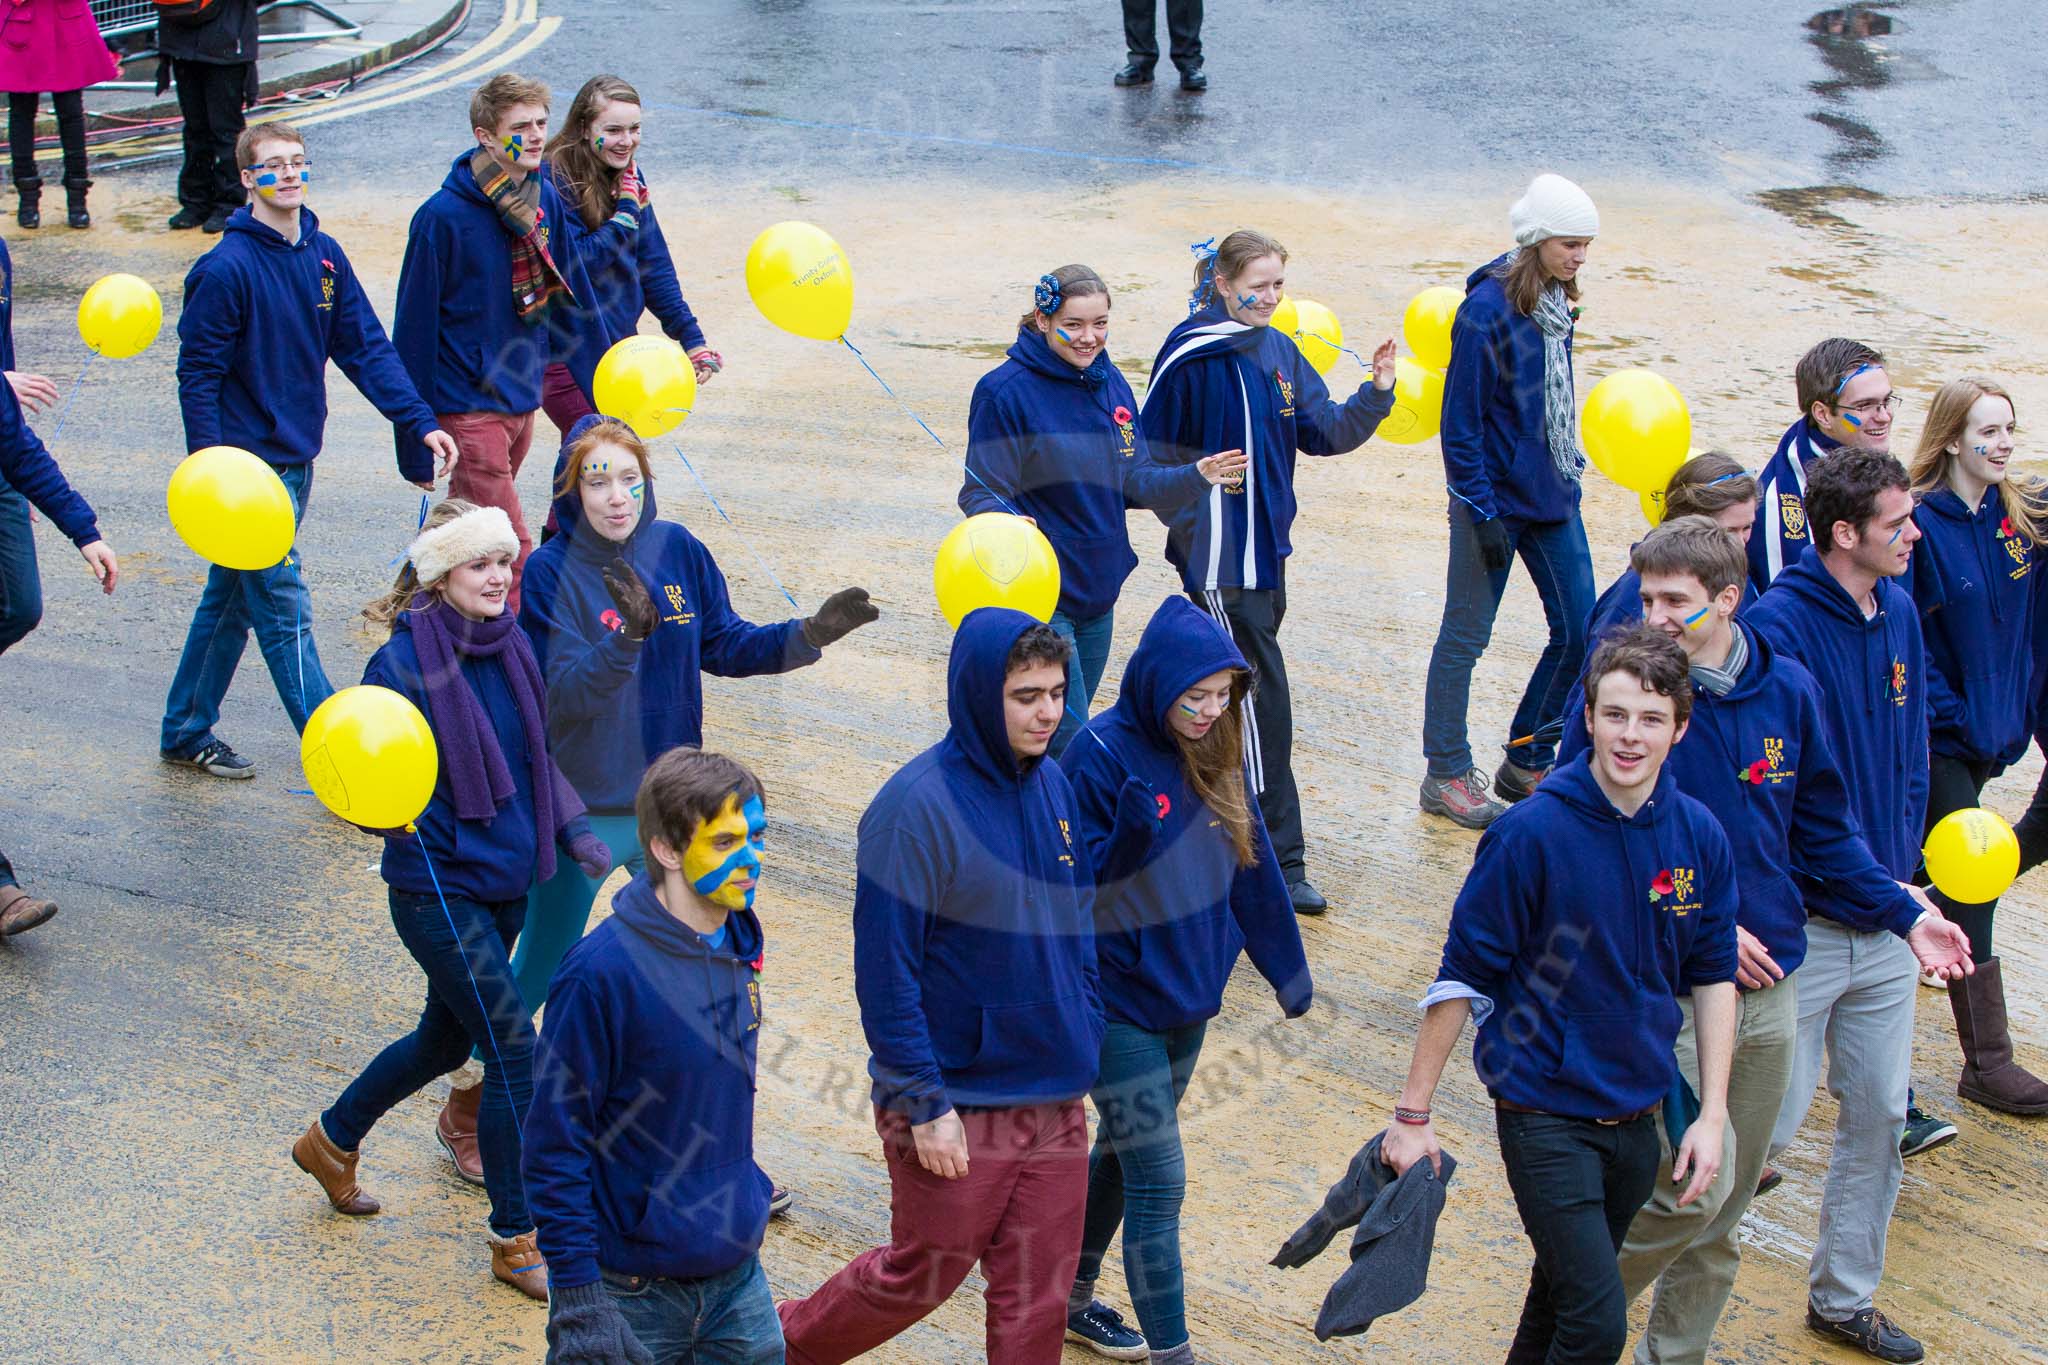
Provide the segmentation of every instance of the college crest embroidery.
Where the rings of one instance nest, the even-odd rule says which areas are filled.
[[[1779,493],[1781,519],[1786,539],[1806,539],[1804,502],[1796,493]]]

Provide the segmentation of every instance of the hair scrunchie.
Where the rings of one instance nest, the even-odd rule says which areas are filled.
[[[1205,268],[1201,292],[1189,300],[1189,312],[1191,316],[1198,312],[1214,298],[1215,288],[1215,263],[1218,253],[1215,243],[1217,239],[1213,235],[1204,241],[1190,244],[1189,249]]]
[[[1041,276],[1034,290],[1035,308],[1042,314],[1049,316],[1056,312],[1062,300],[1062,295],[1059,283],[1055,275],[1049,273]]]

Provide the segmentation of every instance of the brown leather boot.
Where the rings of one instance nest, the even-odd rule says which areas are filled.
[[[295,1165],[319,1181],[333,1208],[346,1215],[359,1217],[377,1214],[382,1206],[355,1182],[359,1152],[341,1150],[327,1135],[318,1117],[293,1145],[292,1154]]]
[[[33,929],[53,917],[58,908],[55,902],[31,896],[19,887],[11,885],[0,888],[0,937],[8,937]]]
[[[484,1181],[478,1136],[478,1117],[482,1088],[482,1082],[466,1087],[452,1088],[436,1123],[436,1138],[455,1166],[457,1177],[472,1185],[483,1186]]]
[[[549,1298],[547,1267],[537,1245],[537,1232],[530,1232],[508,1239],[489,1234],[487,1240],[491,1248],[492,1272],[496,1279],[515,1288],[532,1299],[544,1302]]]
[[[1992,958],[1977,964],[1973,974],[1949,983],[1949,996],[1965,1060],[1957,1091],[1961,1097],[2006,1113],[2018,1115],[2048,1115],[2048,1085],[2014,1061],[1999,960]]]

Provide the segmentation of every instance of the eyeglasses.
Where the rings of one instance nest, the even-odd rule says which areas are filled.
[[[251,169],[265,171],[274,174],[281,174],[288,169],[296,173],[303,173],[311,168],[312,162],[301,155],[287,160],[283,158],[274,158],[254,165]]]
[[[1897,393],[1890,393],[1881,397],[1868,399],[1844,406],[1836,405],[1838,411],[1853,413],[1866,417],[1873,416],[1881,409],[1894,413],[1902,406],[1903,399]]]

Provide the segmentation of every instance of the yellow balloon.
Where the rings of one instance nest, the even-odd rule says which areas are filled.
[[[1342,354],[1343,330],[1341,324],[1332,311],[1321,304],[1308,300],[1292,301],[1295,312],[1289,332],[1304,356],[1318,373],[1326,376]]]
[[[380,686],[360,684],[334,693],[309,717],[301,742],[302,766],[314,795],[339,817],[361,826],[379,829],[401,828],[412,822],[428,807],[439,771],[437,747],[427,721],[418,708],[400,693]]]
[[[1023,611],[1041,621],[1049,621],[1059,599],[1060,573],[1055,553],[1043,533],[1021,517],[1003,513],[983,513],[968,518],[948,532],[937,551],[933,581],[940,609],[955,629],[968,612],[984,606],[1003,606]]]
[[[698,392],[694,369],[682,347],[665,336],[638,335],[616,342],[605,353],[595,371],[593,399],[599,413],[624,421],[645,441],[665,434],[682,424],[692,408]]]
[[[1403,334],[1417,361],[1425,367],[1441,371],[1448,367],[1451,354],[1451,333],[1454,316],[1463,299],[1461,291],[1448,286],[1433,286],[1418,293],[1409,303],[1404,313]]]
[[[169,515],[176,532],[194,552],[210,562],[230,569],[251,570],[267,569],[280,563],[292,548],[295,531],[295,510],[292,498],[274,469],[249,452],[235,447],[215,446],[192,453],[175,469],[166,492]]]
[[[1663,489],[1688,456],[1691,434],[1690,411],[1678,390],[1662,377],[1646,369],[1629,369],[1608,376],[1595,385],[1581,412],[1581,435],[1588,456],[1612,481],[1639,493]]]
[[[1923,850],[1927,871],[1936,888],[1958,903],[1973,904],[1995,900],[2006,892],[2019,873],[2020,851],[2014,831],[2001,816],[1980,807],[1957,810],[1939,820],[1929,832]]]
[[[1393,408],[1380,423],[1375,434],[1380,438],[1394,444],[1409,445],[1422,442],[1438,434],[1440,428],[1444,378],[1441,372],[1424,367],[1408,357],[1399,357],[1396,362]]]
[[[160,297],[146,281],[132,274],[118,273],[106,275],[90,286],[80,301],[77,323],[83,340],[90,349],[111,359],[125,359],[140,354],[152,344],[161,329],[163,313]]]
[[[1651,528],[1660,525],[1666,514],[1664,490],[1657,489],[1638,493],[1639,504]]]
[[[853,272],[846,254],[832,237],[812,224],[788,220],[763,230],[750,245],[745,264],[745,284],[755,305],[771,323],[798,336],[834,341],[844,335],[853,309]]]

